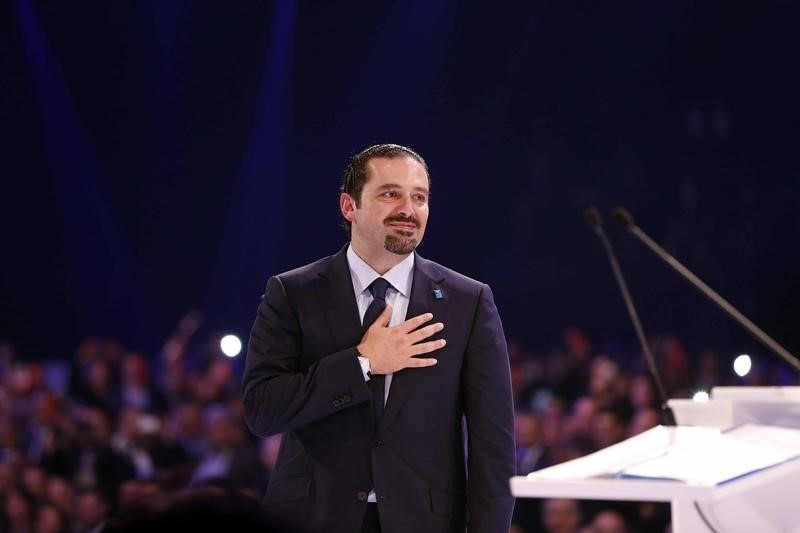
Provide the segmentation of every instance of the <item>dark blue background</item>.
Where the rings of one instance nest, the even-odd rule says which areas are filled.
[[[213,2],[209,1],[71,2],[14,0],[0,4],[0,141],[2,161],[0,199],[0,333],[29,358],[68,356],[84,335],[116,336],[130,347],[153,353],[189,307],[205,313],[207,331],[247,333],[267,276],[339,250],[346,239],[339,226],[337,188],[348,156],[369,144],[391,141],[410,145],[428,159],[433,181],[431,220],[420,253],[492,284],[509,335],[540,351],[558,342],[562,328],[578,324],[599,342],[633,350],[635,338],[599,243],[581,220],[585,207],[627,205],[647,232],[791,350],[800,352],[798,253],[800,169],[797,154],[799,107],[797,8],[795,2],[461,2],[442,0],[395,2]],[[764,354],[749,337],[629,236],[609,226],[648,333],[674,332],[694,351],[716,345],[726,354],[745,349]]]

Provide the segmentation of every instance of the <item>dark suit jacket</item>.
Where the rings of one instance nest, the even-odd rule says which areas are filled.
[[[273,523],[289,524],[293,531],[359,532],[369,490],[375,488],[383,533],[426,533],[463,531],[497,533],[508,531],[513,504],[508,482],[515,470],[512,399],[508,356],[503,330],[489,287],[416,255],[407,319],[429,311],[446,326],[434,338],[446,337],[448,345],[432,354],[439,362],[431,367],[406,369],[394,374],[383,419],[377,431],[371,429],[371,395],[354,351],[361,338],[361,325],[344,248],[337,254],[269,279],[250,337],[243,387],[244,414],[250,429],[259,436],[285,432],[276,466],[264,498],[264,510]]]

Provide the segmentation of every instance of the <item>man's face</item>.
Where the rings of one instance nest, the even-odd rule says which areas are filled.
[[[348,194],[341,194],[340,203],[343,214],[351,223],[351,237],[354,248],[359,252],[372,257],[385,251],[400,255],[406,255],[412,252],[422,240],[427,223],[429,208],[428,204],[429,190],[428,176],[423,166],[412,158],[403,156],[391,158],[373,158],[366,163],[367,179],[363,187],[359,204]]]

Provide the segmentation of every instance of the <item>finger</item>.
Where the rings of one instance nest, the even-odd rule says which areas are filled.
[[[385,327],[389,324],[392,314],[392,307],[387,304],[385,308],[381,313],[375,320],[370,327]]]
[[[406,363],[406,368],[415,368],[432,366],[438,363],[437,359],[431,358],[409,358]]]
[[[432,324],[418,329],[407,334],[407,338],[411,344],[415,344],[425,339],[442,330],[444,327],[443,323],[439,322],[439,323]]]
[[[433,317],[432,313],[425,313],[407,320],[397,326],[400,331],[407,333],[416,329],[426,322],[430,321]]]
[[[441,348],[445,346],[446,342],[444,339],[438,339],[438,340],[421,343],[409,347],[409,351],[411,355],[418,355],[428,353]]]

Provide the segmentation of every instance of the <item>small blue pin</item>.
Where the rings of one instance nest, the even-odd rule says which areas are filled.
[[[434,289],[433,292],[434,297],[436,300],[440,300],[443,299],[443,294],[442,290],[438,289]]]

